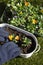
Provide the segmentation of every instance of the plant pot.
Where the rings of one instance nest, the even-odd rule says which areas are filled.
[[[40,49],[40,45],[39,45],[36,37],[31,33],[19,28],[12,25],[11,25],[4,23],[2,24],[0,24],[0,27],[9,27],[14,30],[16,30],[16,31],[26,35],[30,40],[31,38],[32,43],[31,48],[28,50],[31,51],[26,54],[22,53],[20,53],[21,58],[22,57],[27,58],[31,57],[33,53],[37,53]]]

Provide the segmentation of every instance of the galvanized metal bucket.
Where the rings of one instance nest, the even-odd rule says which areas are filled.
[[[0,27],[9,27],[14,30],[16,30],[16,31],[24,34],[34,42],[33,45],[35,44],[34,50],[31,52],[26,54],[20,53],[20,56],[26,58],[28,58],[32,56],[32,54],[37,53],[40,49],[40,45],[38,43],[37,39],[33,34],[22,29],[9,24],[3,23],[4,24],[0,24]]]

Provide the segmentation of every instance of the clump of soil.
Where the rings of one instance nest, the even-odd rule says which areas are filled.
[[[29,49],[30,49],[31,45],[27,45],[29,46],[25,46],[21,47],[22,53],[27,54]]]

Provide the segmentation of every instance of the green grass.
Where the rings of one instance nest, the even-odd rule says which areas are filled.
[[[38,42],[41,46],[41,48],[39,52],[35,54],[31,55],[33,56],[27,59],[23,58],[20,57],[16,58],[13,59],[8,62],[7,62],[4,64],[2,65],[43,65],[43,38],[38,38]]]

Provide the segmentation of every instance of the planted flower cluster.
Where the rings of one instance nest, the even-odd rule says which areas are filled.
[[[19,0],[10,0],[10,1],[8,1],[7,6],[8,8],[6,9],[8,11],[6,14],[8,14],[8,12],[12,12],[12,14],[11,13],[9,13],[9,15],[6,15],[4,14],[5,17],[4,19],[4,22],[6,22],[11,24],[13,25],[21,28],[35,34],[34,33],[37,34],[38,33],[38,34],[43,36],[43,8],[38,5],[34,6],[29,2],[29,0],[21,0],[19,1]],[[11,10],[9,11],[9,9]],[[8,21],[7,21],[8,18]],[[12,18],[10,19],[10,18]],[[10,15],[10,16],[9,15]],[[12,16],[11,15],[12,15]],[[11,17],[10,17],[11,16]]]

